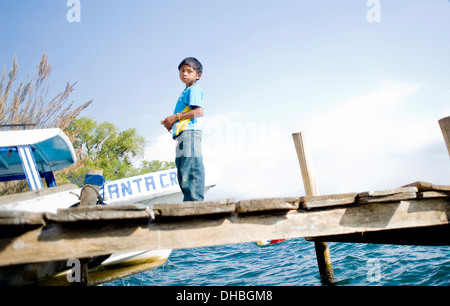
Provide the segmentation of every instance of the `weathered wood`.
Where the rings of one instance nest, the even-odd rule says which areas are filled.
[[[160,203],[155,203],[153,206],[153,211],[156,217],[179,217],[194,216],[215,214],[222,213],[233,213],[235,210],[235,204],[233,199],[225,199],[227,200],[217,201],[191,202],[173,203],[164,204]]]
[[[359,197],[358,195],[358,202],[363,204],[366,203],[377,203],[388,202],[404,200],[413,199],[417,197],[415,192],[405,192],[401,193],[398,193],[390,195],[382,196],[371,196]]]
[[[79,283],[77,282],[72,282],[71,286],[78,287],[84,287],[88,285],[89,281],[88,263],[89,259],[81,259],[80,262],[80,278],[81,278]]]
[[[57,213],[61,212],[70,211],[108,211],[106,210],[115,211],[140,211],[147,210],[149,206],[142,204],[121,204],[119,205],[113,204],[111,205],[99,205],[87,207],[82,207],[78,206],[66,209],[58,209]]]
[[[314,197],[319,195],[319,193],[313,169],[312,162],[307,145],[305,132],[292,134],[301,170],[303,183],[306,196]],[[316,256],[320,274],[325,282],[329,283],[333,282],[334,275],[328,243],[320,241],[315,243]]]
[[[54,224],[39,228],[11,238],[0,238],[0,266],[58,260],[66,260],[70,258],[84,258],[128,251],[192,248],[233,243],[253,242],[259,240],[325,236],[384,231],[394,229],[426,227],[449,224],[450,208],[450,198],[437,198],[435,199],[418,199],[378,204],[377,203],[307,211],[297,210],[251,214],[221,214],[211,218],[192,217],[164,219],[135,224],[119,222],[114,220],[88,223],[83,226],[67,227],[62,224]]]
[[[297,154],[298,160],[299,162],[306,196],[319,196],[318,187],[315,178],[312,161],[310,155],[309,151],[306,145],[306,132],[299,132],[301,133],[296,133],[292,135]]]
[[[431,183],[421,181],[417,181],[403,186],[404,187],[415,187],[419,190],[417,191],[424,191],[433,190],[433,184]]]
[[[404,187],[415,187],[419,190],[417,191],[450,191],[450,185],[438,185],[426,182],[420,181],[419,181],[403,186]]]
[[[301,207],[304,209],[309,209],[329,207],[336,206],[354,204],[356,200],[357,193],[349,193],[345,194],[328,195],[312,197],[305,196],[300,198]]]
[[[435,191],[450,191],[450,186],[448,185],[440,185],[432,184],[432,190]]]
[[[80,195],[80,202],[79,206],[82,207],[91,207],[97,205],[100,196],[99,191],[99,186],[87,184],[86,183],[81,190]]]
[[[417,198],[433,198],[446,197],[450,197],[450,192],[438,191],[424,191],[422,192],[418,192],[417,194]]]
[[[128,205],[120,205],[100,206],[102,205],[83,207],[77,207],[66,209],[59,209],[56,214],[48,213],[44,214],[47,221],[61,223],[68,223],[86,221],[116,220],[143,219],[150,219],[150,212],[147,207],[148,206],[137,204],[130,204]]]
[[[403,193],[413,193],[418,191],[418,187],[399,187],[401,188],[396,188],[392,189],[375,191],[370,191],[366,192],[358,193],[358,197],[375,197],[388,196]]]
[[[439,120],[439,124],[441,128],[447,148],[449,154],[450,156],[450,116]]]
[[[0,226],[3,225],[13,226],[14,225],[20,226],[27,225],[45,225],[44,217],[44,213],[38,213],[19,211],[0,211]]]
[[[290,210],[297,210],[299,207],[299,198],[295,197],[290,197],[286,198],[277,198],[263,199],[243,200],[236,203],[236,211],[239,213],[257,212],[264,211]]]
[[[85,184],[82,188],[80,194],[80,202],[79,207],[83,207],[96,206],[97,204],[102,202],[102,198],[99,192],[100,186],[95,184]],[[86,174],[93,175],[103,176],[103,172],[102,170],[94,169],[88,169]]]

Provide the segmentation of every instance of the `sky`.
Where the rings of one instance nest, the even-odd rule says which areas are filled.
[[[174,160],[175,143],[160,123],[161,118],[171,114],[184,85],[179,79],[177,67],[183,58],[194,56],[203,63],[204,73],[199,83],[206,95],[203,142],[203,150],[207,175],[217,178],[217,185],[207,193],[205,200],[229,198],[241,199],[305,195],[301,174],[292,137],[292,133],[305,132],[319,191],[321,195],[396,188],[419,180],[440,184],[450,184],[450,159],[437,121],[450,115],[450,2],[446,0],[318,0],[314,1],[292,0],[267,1],[263,0],[163,1],[137,0],[128,1],[110,0],[1,0],[0,5],[0,63],[8,73],[15,55],[19,65],[19,80],[25,80],[28,74],[33,75],[44,52],[52,66],[48,99],[62,91],[67,83],[77,83],[70,99],[77,105],[95,100],[82,114],[100,122],[109,121],[122,130],[134,128],[147,140],[145,159]]]

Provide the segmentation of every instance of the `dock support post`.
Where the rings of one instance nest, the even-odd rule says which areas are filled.
[[[80,286],[87,286],[89,282],[88,279],[89,275],[88,268],[88,263],[89,259],[85,259],[81,260],[81,272],[80,270],[81,276],[81,281]]]
[[[305,192],[306,196],[318,196],[319,194],[315,177],[312,167],[312,163],[306,143],[305,138],[305,132],[301,132],[299,133],[293,133],[293,138],[301,170]],[[333,283],[334,274],[331,259],[328,243],[316,241],[315,244],[316,256],[320,274],[324,283],[329,284]]]
[[[98,202],[100,197],[99,190],[102,184],[99,180],[95,178],[96,177],[100,176],[104,183],[103,170],[88,169],[84,183],[84,185],[80,193],[80,203],[79,207],[83,207],[96,206]],[[94,179],[91,179],[93,175]]]
[[[442,131],[449,155],[450,155],[450,116],[439,120],[439,123]]]

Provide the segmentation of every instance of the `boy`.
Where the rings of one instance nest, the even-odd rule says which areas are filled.
[[[199,124],[199,120],[203,115],[204,93],[200,87],[196,82],[201,78],[203,68],[200,62],[194,58],[187,58],[182,61],[178,67],[181,81],[186,85],[186,89],[181,94],[175,106],[174,114],[163,119],[161,122],[169,132],[172,130],[173,137],[176,141],[176,157],[175,161],[178,174],[178,181],[184,197],[183,201],[203,201],[204,197],[204,187],[205,175],[201,148],[202,132],[201,128]]]

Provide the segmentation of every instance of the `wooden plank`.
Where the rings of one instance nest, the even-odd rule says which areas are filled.
[[[433,184],[428,182],[418,181],[411,183],[404,186],[402,187],[414,187],[418,188],[418,191],[424,191],[433,190],[432,185],[433,187]]]
[[[45,225],[44,215],[43,213],[39,213],[19,211],[13,211],[7,210],[9,211],[0,211],[0,225],[5,225],[9,226],[16,225],[20,226],[27,225]]]
[[[71,211],[109,211],[107,210],[114,211],[122,211],[120,210],[129,211],[142,211],[148,209],[148,206],[143,204],[126,204],[116,205],[112,204],[114,205],[99,205],[86,207],[82,207],[78,206],[66,209],[58,209],[58,212]]]
[[[434,191],[450,191],[450,186],[448,185],[437,185],[433,184],[432,186]]]
[[[104,211],[66,211],[56,214],[46,214],[46,220],[59,223],[71,223],[91,221],[116,220],[144,219],[150,219],[150,211],[116,211],[106,210]]]
[[[21,226],[19,227],[26,225],[43,225],[45,224],[44,221],[38,220],[31,220],[28,218],[23,218],[18,217],[14,218],[1,218],[0,221],[0,227],[3,226],[9,226],[7,227],[14,226]]]
[[[406,187],[417,187],[418,189],[418,191],[450,191],[450,185],[438,185],[426,182],[420,181],[419,181],[403,186]]]
[[[305,211],[295,210],[254,214],[223,214],[213,218],[192,217],[188,218],[157,219],[144,224],[137,224],[114,222],[97,223],[75,228],[54,224],[34,230],[12,238],[0,238],[0,266],[97,256],[126,251],[191,248],[225,244],[251,242],[268,239],[285,239],[299,237],[311,237],[350,234],[395,229],[421,227],[449,224],[450,198],[439,198],[435,199],[419,199],[379,204],[371,204],[341,207],[333,209]]]
[[[438,191],[424,191],[422,192],[418,192],[417,194],[417,198],[433,198],[446,197],[450,197],[450,192]]]
[[[298,159],[300,166],[303,181],[303,185],[305,189],[305,196],[318,196],[319,194],[317,184],[315,178],[312,161],[309,151],[306,144],[306,132],[299,132],[301,133],[296,133],[292,135],[297,154]]]
[[[128,205],[119,205],[101,206],[101,205],[85,207],[77,207],[66,209],[59,209],[56,214],[48,213],[44,214],[47,221],[61,223],[70,223],[86,221],[118,220],[135,219],[150,219],[150,212],[146,205],[132,204]]]
[[[299,207],[299,197],[288,197],[286,198],[277,198],[263,199],[243,200],[236,203],[236,211],[239,213],[257,212],[264,211],[290,210],[297,210]]]
[[[357,193],[348,193],[346,194],[342,194],[328,195],[312,197],[305,196],[300,198],[301,207],[304,209],[308,209],[321,208],[353,204],[356,202]]]
[[[450,155],[450,115],[449,117],[443,118],[440,121],[439,119],[439,124],[442,132],[443,134],[444,140],[446,144],[449,155]]]
[[[227,200],[217,201],[191,202],[171,203],[155,203],[153,206],[153,211],[156,217],[178,217],[195,216],[216,214],[225,213],[233,213],[235,210],[235,204],[233,199],[225,199]]]
[[[397,193],[392,195],[380,196],[374,196],[358,197],[358,202],[362,204],[371,203],[377,203],[388,202],[406,200],[412,199],[416,198],[416,192],[404,192],[402,193]]]
[[[371,191],[366,192],[358,193],[358,197],[373,197],[388,196],[397,194],[402,193],[406,193],[417,192],[418,188],[414,186],[410,186],[412,187],[403,187],[385,190]]]

